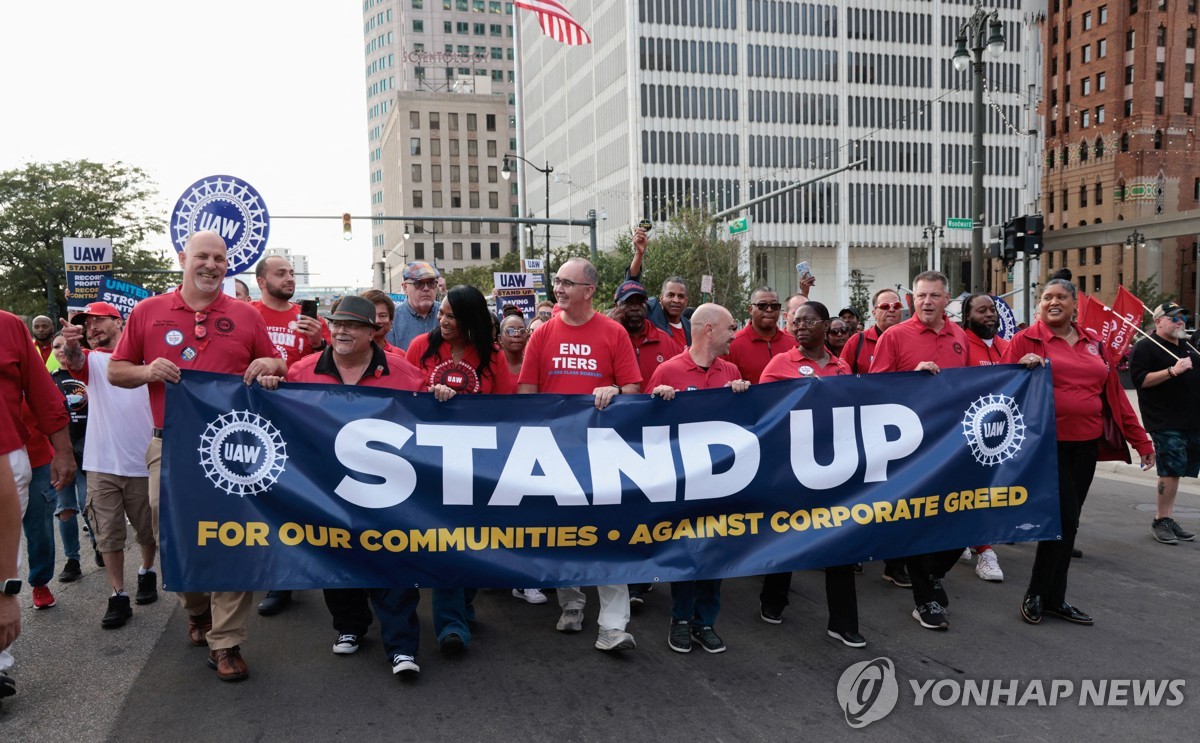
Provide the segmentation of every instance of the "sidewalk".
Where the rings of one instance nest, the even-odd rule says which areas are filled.
[[[1135,463],[1129,464],[1122,462],[1102,462],[1098,463],[1096,472],[1097,476],[1103,476],[1149,487],[1155,489],[1157,482],[1157,476],[1155,468],[1151,468],[1147,471],[1142,471],[1137,462],[1136,452],[1131,449],[1130,454]],[[1179,494],[1200,495],[1200,480],[1188,478],[1180,478]],[[1140,421],[1141,417],[1136,390],[1125,390],[1130,402]]]

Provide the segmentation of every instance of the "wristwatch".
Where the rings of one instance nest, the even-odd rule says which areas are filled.
[[[18,579],[5,579],[2,585],[2,590],[0,590],[0,595],[16,596],[20,592],[22,585],[22,581]]]

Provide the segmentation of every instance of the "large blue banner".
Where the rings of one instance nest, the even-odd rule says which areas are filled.
[[[590,396],[459,396],[440,404],[429,395],[333,385],[289,384],[274,392],[246,386],[236,377],[185,371],[181,384],[168,385],[162,474],[161,523],[164,584],[171,590],[305,589],[327,587],[490,587],[612,584],[742,576],[895,557],[978,544],[1054,539],[1060,535],[1053,401],[1049,370],[997,367],[803,380],[757,385],[739,395],[725,389],[682,392],[671,402],[643,395],[619,396],[605,411],[596,411]]]

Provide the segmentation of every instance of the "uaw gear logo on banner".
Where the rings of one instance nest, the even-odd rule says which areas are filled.
[[[997,313],[997,335],[1009,341],[1017,332],[1017,324],[1014,312],[1009,304],[1001,296],[991,295],[995,305]]]
[[[195,182],[181,195],[174,208],[171,219],[172,241],[178,253],[182,251],[188,238],[197,231],[211,230],[219,234],[226,243],[228,259],[227,276],[234,276],[253,266],[264,252],[269,234],[269,215],[262,197],[250,184],[232,176],[214,175]]]
[[[429,385],[441,384],[449,387],[457,393],[479,393],[482,387],[478,372],[475,367],[461,360],[447,359],[438,364],[431,372],[428,378]]]
[[[740,395],[724,389],[690,391],[669,402],[646,395],[621,395],[599,412],[591,396],[461,395],[441,404],[429,394],[331,385],[285,383],[276,392],[244,385],[240,377],[184,370],[182,382],[167,386],[162,478],[161,544],[165,585],[174,591],[410,586],[596,585],[746,576],[926,553],[974,544],[1055,539],[1060,535],[1053,394],[1049,369],[1002,365],[964,369],[786,381],[754,386]]]

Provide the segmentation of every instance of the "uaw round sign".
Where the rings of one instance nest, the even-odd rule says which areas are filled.
[[[233,276],[253,266],[264,252],[269,234],[269,214],[261,195],[248,183],[232,176],[214,174],[195,182],[181,195],[174,208],[171,219],[172,240],[177,252],[181,252],[188,238],[197,231],[211,230],[220,235],[226,243],[228,259],[227,276]]]

